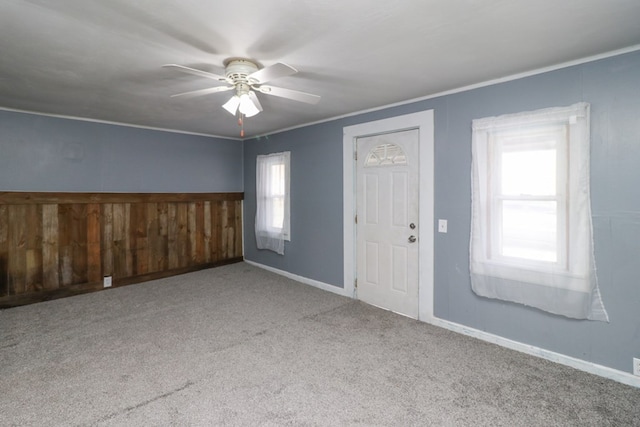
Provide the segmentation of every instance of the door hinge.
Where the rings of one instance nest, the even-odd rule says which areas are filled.
[[[358,289],[356,288],[359,286],[357,286],[358,284],[357,279],[356,277],[354,280],[354,288]]]
[[[357,213],[354,218],[355,225],[356,223],[357,225],[358,221]]]
[[[354,160],[357,161],[357,151],[354,151]]]

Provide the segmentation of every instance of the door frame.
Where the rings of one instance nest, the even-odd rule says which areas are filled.
[[[356,229],[355,224],[356,200],[356,165],[355,158],[357,138],[411,129],[419,129],[419,218],[418,237],[419,241],[418,302],[418,319],[431,323],[434,319],[434,224],[434,110],[427,110],[419,112],[343,127],[343,212],[344,290],[347,295],[357,297],[354,282],[356,275]]]

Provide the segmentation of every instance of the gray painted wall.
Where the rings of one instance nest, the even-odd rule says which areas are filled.
[[[244,165],[246,186],[244,207],[245,227],[245,258],[305,277],[342,287],[343,232],[341,227],[335,227],[338,223],[342,224],[342,162],[341,125],[334,123],[328,123],[262,138],[245,144],[245,154]],[[291,150],[291,185],[290,189],[291,231],[291,242],[285,242],[285,257],[267,250],[257,250],[255,241],[254,224],[256,206],[255,201],[256,155]],[[328,136],[339,135],[339,142]]]
[[[349,125],[429,109],[435,110],[435,218],[449,219],[448,234],[435,233],[435,316],[511,339],[630,373],[632,357],[640,357],[640,280],[637,268],[640,257],[640,51],[628,54],[464,92],[282,133],[257,140],[245,140],[245,255],[247,259],[332,285],[343,287],[342,214],[342,128]],[[470,289],[468,257],[471,202],[470,170],[471,164],[471,121],[477,118],[549,107],[569,105],[579,101],[591,103],[591,188],[596,262],[602,295],[611,323],[572,320],[515,304],[478,297]],[[255,215],[255,155],[284,150],[291,150],[292,241],[286,244],[284,256],[255,249],[252,220]]]
[[[243,192],[242,141],[229,140],[51,117],[0,110],[0,191],[64,191],[87,192]]]

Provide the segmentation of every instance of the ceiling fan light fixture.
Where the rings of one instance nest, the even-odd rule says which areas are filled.
[[[247,93],[243,93],[239,98],[239,109],[241,113],[247,117],[252,117],[258,114],[260,111]]]
[[[222,107],[230,113],[235,116],[239,106],[240,106],[241,102],[240,97],[236,95],[235,95],[227,101]]]
[[[295,90],[262,85],[274,79],[293,75],[298,72],[294,67],[281,63],[277,63],[264,67],[260,67],[257,62],[243,58],[230,58],[224,61],[225,71],[224,76],[209,72],[176,64],[167,64],[163,66],[186,73],[214,80],[219,84],[226,83],[227,85],[208,88],[172,95],[172,97],[178,96],[193,97],[233,90],[234,94],[222,107],[237,118],[239,126],[244,126],[244,118],[252,117],[264,110],[256,92],[272,95],[310,104],[315,104],[320,100],[319,96]],[[244,137],[244,128],[242,128],[240,137]]]

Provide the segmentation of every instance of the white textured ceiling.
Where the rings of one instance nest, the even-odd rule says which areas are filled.
[[[298,74],[269,82],[276,86],[313,93],[323,97],[317,105],[308,105],[271,96],[259,95],[265,111],[246,120],[245,133],[250,137],[425,96],[452,89],[640,45],[640,0],[246,0],[242,1],[184,0],[0,0],[0,108],[21,110],[238,138],[239,130],[235,119],[220,106],[231,96],[229,91],[191,99],[169,98],[173,94],[212,86],[212,81],[161,67],[170,62],[223,74],[222,62],[229,57],[248,57],[265,66],[281,61],[298,69]]]

